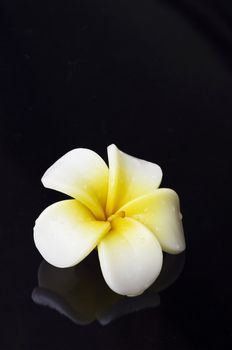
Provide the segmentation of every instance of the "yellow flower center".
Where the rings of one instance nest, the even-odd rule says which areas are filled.
[[[121,211],[117,212],[118,213],[112,215],[107,218],[107,221],[110,222],[111,222],[117,218],[120,218],[118,217],[124,218],[125,216],[125,211]]]

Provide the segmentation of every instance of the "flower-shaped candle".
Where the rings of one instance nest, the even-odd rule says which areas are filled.
[[[178,196],[172,189],[158,188],[162,178],[162,172],[159,165],[133,157],[121,151],[114,145],[110,145],[108,149],[109,169],[101,157],[91,150],[82,148],[74,149],[63,156],[47,170],[42,179],[44,186],[64,193],[74,198],[58,202],[45,209],[37,219],[34,229],[34,239],[36,246],[45,260],[57,267],[70,267],[76,265],[88,255],[93,249],[97,247],[102,272],[105,280],[111,289],[120,294],[130,296],[139,295],[151,285],[159,275],[162,265],[163,257],[162,250],[168,253],[177,254],[185,250],[185,244]]]

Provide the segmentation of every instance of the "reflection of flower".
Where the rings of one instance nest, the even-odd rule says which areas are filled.
[[[185,249],[185,243],[177,194],[171,189],[158,189],[162,176],[161,170],[158,165],[130,156],[118,150],[114,144],[108,147],[109,169],[103,160],[93,151],[81,148],[70,151],[51,166],[44,175],[42,179],[44,186],[62,192],[71,196],[75,199],[61,201],[50,206],[38,217],[34,230],[34,238],[36,246],[44,258],[53,265],[59,267],[67,267],[74,266],[86,257],[97,246],[102,273],[109,287],[116,292],[123,295],[136,295],[140,294],[151,285],[158,276],[162,266],[163,257],[162,250],[172,254],[177,254]]]
[[[38,286],[33,291],[32,298],[37,304],[49,306],[67,317],[77,324],[82,325],[86,325],[96,320],[105,325],[116,319],[125,315],[145,309],[159,307],[160,299],[159,292],[169,287],[179,277],[184,265],[184,253],[177,255],[164,254],[163,266],[160,274],[154,284],[141,295],[135,298],[129,298],[117,294],[110,290],[104,282],[102,275],[98,266],[96,254],[92,254],[83,262],[77,266],[65,269],[56,268],[43,261],[38,270]]]

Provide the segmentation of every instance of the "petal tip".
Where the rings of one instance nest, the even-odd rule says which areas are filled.
[[[163,247],[163,249],[166,253],[170,254],[177,255],[181,253],[186,250],[186,244],[184,236],[183,236],[181,240],[177,240],[179,241],[174,243],[171,247],[169,245],[166,249],[166,247]]]
[[[47,174],[48,170],[47,170],[42,177],[41,180],[42,185],[46,188],[48,187],[47,180]]]

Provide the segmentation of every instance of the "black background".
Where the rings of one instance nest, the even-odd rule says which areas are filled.
[[[32,1],[0,0],[0,151],[1,155],[0,292],[0,346],[1,350],[86,349],[195,349],[229,348],[232,344],[231,303],[231,218],[230,201],[231,176],[232,50],[231,23],[232,17],[231,1],[184,0],[180,1],[136,0],[62,0]],[[161,294],[160,308],[144,310],[114,321],[105,327],[96,322],[84,327],[76,325],[56,312],[33,303],[31,293],[37,283],[37,270],[42,259],[33,244],[32,231],[35,219],[46,206],[65,197],[60,194],[44,189],[40,181],[43,172],[60,156],[75,147],[88,147],[106,158],[106,146],[114,142],[122,150],[137,157],[156,162],[162,167],[164,175],[162,186],[174,188],[180,196],[187,244],[185,269],[178,281]]]

